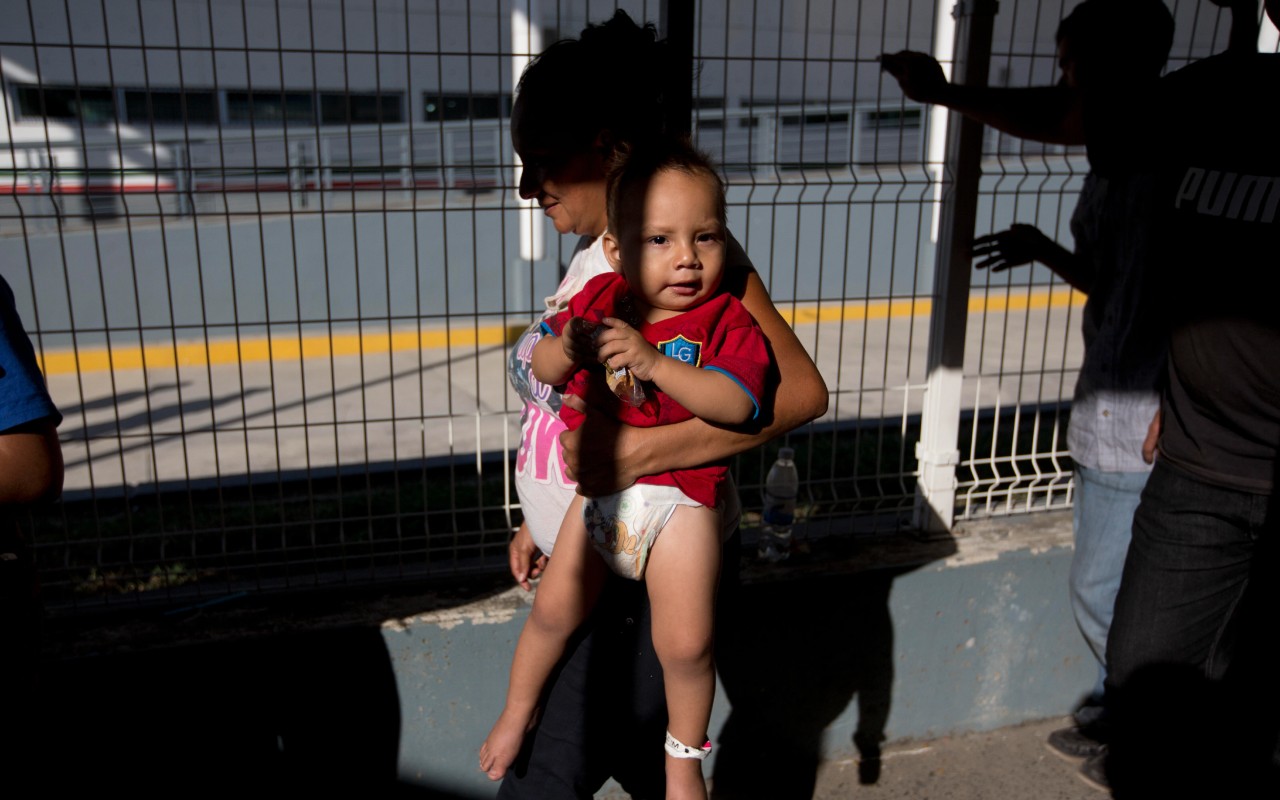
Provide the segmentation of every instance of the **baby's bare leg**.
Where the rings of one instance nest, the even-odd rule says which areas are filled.
[[[677,508],[654,544],[645,573],[652,612],[652,635],[656,654],[662,664],[670,733],[682,742],[696,748],[705,743],[716,682],[712,657],[714,602],[719,572],[721,551],[719,514],[711,508],[682,506]],[[700,760],[674,758],[667,755],[667,799],[707,798]]]
[[[532,725],[541,693],[552,671],[564,652],[568,640],[581,624],[598,598],[605,574],[604,562],[592,551],[581,513],[582,498],[577,496],[567,512],[557,539],[554,555],[549,561],[537,590],[532,610],[522,630],[513,659],[506,706],[480,749],[480,768],[492,780],[500,780],[518,754],[525,734]]]

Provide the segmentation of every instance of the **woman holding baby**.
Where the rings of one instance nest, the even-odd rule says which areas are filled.
[[[526,590],[553,553],[557,533],[576,495],[599,496],[615,493],[645,476],[700,467],[752,449],[826,412],[827,390],[815,366],[776,308],[740,246],[729,236],[722,287],[742,303],[766,337],[773,367],[762,393],[759,418],[746,426],[720,426],[699,419],[647,428],[628,426],[542,384],[530,372],[530,360],[544,328],[535,324],[514,347],[509,362],[510,378],[525,402],[516,483],[525,520],[509,547],[511,573]],[[518,189],[522,197],[536,200],[559,232],[581,237],[560,287],[547,301],[549,317],[567,309],[569,300],[593,278],[613,270],[603,250],[607,224],[606,179],[616,151],[662,137],[669,57],[652,26],[640,27],[621,11],[605,24],[588,26],[579,38],[555,43],[529,65],[520,81],[512,114],[512,141],[525,166]],[[610,575],[590,618],[571,642],[542,699],[541,710],[499,792],[499,798],[591,797],[611,775],[635,798],[665,796],[663,739],[667,718],[661,670],[653,650],[645,585]],[[737,527],[736,489],[729,487],[720,513],[726,531]],[[571,432],[560,420],[561,402],[586,419]],[[736,536],[726,549],[724,587],[732,587]]]

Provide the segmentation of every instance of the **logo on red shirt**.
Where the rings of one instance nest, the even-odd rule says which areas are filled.
[[[692,341],[679,334],[675,338],[658,342],[658,348],[663,354],[695,367],[699,366],[702,343]]]

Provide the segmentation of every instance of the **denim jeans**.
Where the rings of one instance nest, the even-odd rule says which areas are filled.
[[[1280,685],[1275,672],[1275,624],[1280,612],[1276,552],[1279,518],[1271,496],[1213,486],[1165,461],[1157,461],[1138,507],[1108,642],[1106,694],[1110,735],[1107,774],[1117,797],[1275,797],[1280,781]],[[1258,792],[1263,782],[1273,788]]]
[[[1074,510],[1073,514],[1075,547],[1069,578],[1070,597],[1075,620],[1098,662],[1098,679],[1086,706],[1100,705],[1104,687],[1107,638],[1112,622],[1115,601],[1130,541],[1135,512],[1150,472],[1108,472],[1076,465]],[[1091,721],[1087,716],[1079,721],[1086,725]]]
[[[1273,550],[1277,516],[1268,514],[1271,497],[1209,485],[1165,461],[1157,461],[1134,519],[1133,537],[1126,560],[1107,649],[1107,692],[1123,688],[1135,672],[1150,665],[1192,665],[1214,680],[1223,677],[1240,633],[1233,624],[1240,615],[1250,579],[1263,566],[1258,554]],[[1264,583],[1274,583],[1276,575],[1267,568]],[[1259,545],[1270,537],[1266,549]]]

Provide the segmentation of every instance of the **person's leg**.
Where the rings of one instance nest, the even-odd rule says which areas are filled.
[[[1076,480],[1074,550],[1069,580],[1072,609],[1078,625],[1099,664],[1099,676],[1094,695],[1100,702],[1105,674],[1106,643],[1132,530],[1134,518],[1149,472],[1106,472],[1078,466],[1075,473]]]
[[[665,752],[653,743],[662,741],[668,724],[662,669],[653,648],[650,605],[645,584],[609,574],[594,610],[551,680],[536,726],[525,736],[525,748],[504,779],[498,793],[499,800],[590,800],[611,774],[633,800],[661,800],[666,796]],[[716,611],[718,629],[735,606],[742,538],[736,533],[723,544]],[[723,513],[722,526],[735,525],[740,513],[735,504]],[[749,658],[743,652],[739,672],[747,679]]]
[[[652,548],[645,577],[652,607],[652,631],[655,650],[663,667],[670,735],[692,748],[701,748],[706,739],[715,686],[715,676],[712,657],[714,608],[721,550],[718,513],[706,507],[681,506],[676,509]],[[667,798],[707,797],[699,759],[667,757]]]
[[[1251,519],[1253,496],[1208,485],[1164,462],[1157,463],[1134,519],[1133,537],[1125,564],[1107,648],[1107,690],[1123,689],[1136,671],[1151,664],[1185,664],[1204,669],[1211,677],[1218,677],[1229,653],[1219,648],[1248,581],[1255,545]]]
[[[1106,644],[1135,515],[1149,472],[1106,472],[1078,465],[1074,474],[1075,492],[1073,513],[1074,549],[1068,585],[1073,614],[1079,628],[1098,663],[1097,678],[1093,688],[1073,714],[1074,725],[1052,731],[1047,740],[1051,752],[1069,758],[1089,758],[1100,753],[1107,736],[1103,700],[1105,675]]]
[[[1067,755],[1082,757],[1096,753],[1102,737],[1102,720],[1106,643],[1131,535],[1133,521],[1149,472],[1106,472],[1077,465],[1075,473],[1074,524],[1074,551],[1069,579],[1070,600],[1077,625],[1098,662],[1098,676],[1093,690],[1074,715],[1077,728],[1053,732],[1049,743]]]
[[[582,500],[579,496],[569,507],[557,539],[557,547],[539,586],[531,612],[520,635],[512,665],[506,704],[480,751],[480,768],[493,780],[501,779],[520,751],[525,733],[532,724],[543,691],[573,634],[582,624],[599,594],[604,577],[603,563],[593,555],[581,517]]]
[[[1166,462],[1157,461],[1137,512],[1108,642],[1106,695],[1112,723],[1109,750],[1105,756],[1105,776],[1118,793],[1152,789],[1155,778],[1166,777],[1187,787],[1194,783],[1194,768],[1203,766],[1203,755],[1223,737],[1205,725],[1213,703],[1191,693],[1171,694],[1165,685],[1183,685],[1189,676],[1198,676],[1206,688],[1221,676],[1232,655],[1231,636],[1248,584],[1257,544],[1259,496],[1208,485]],[[1181,764],[1177,779],[1166,773],[1169,763]]]
[[[592,614],[571,641],[565,657],[551,678],[534,728],[525,737],[524,749],[505,776],[498,793],[499,800],[591,800],[612,773],[634,799],[647,800],[662,799],[665,789],[662,752],[651,747],[667,729],[662,674],[649,637],[649,606],[644,584],[609,574]],[[617,679],[629,670],[633,676],[630,685]]]

